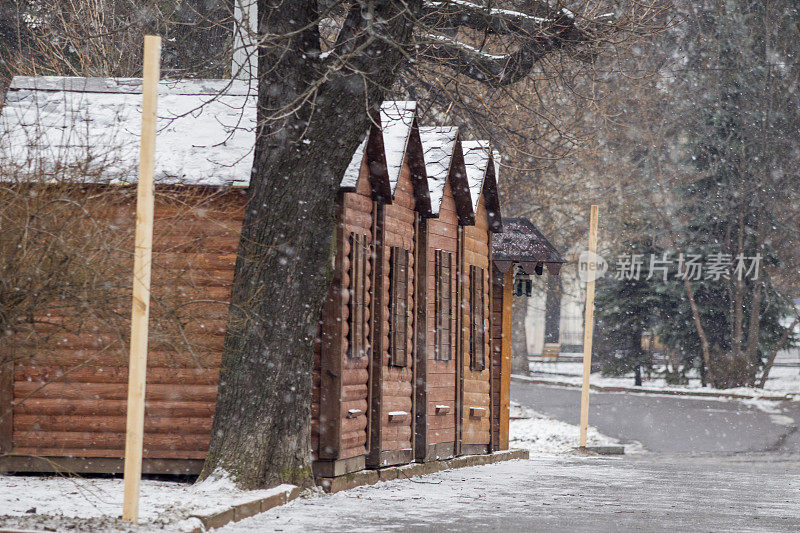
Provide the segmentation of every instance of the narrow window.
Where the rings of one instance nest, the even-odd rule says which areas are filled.
[[[409,251],[399,247],[392,247],[390,259],[390,329],[389,333],[390,349],[390,365],[395,366],[407,366],[408,336],[408,263]]]
[[[367,262],[369,254],[369,246],[366,234],[351,233],[349,238],[350,242],[349,294],[348,311],[349,309],[348,356],[354,359],[360,358],[368,354],[369,347],[368,342],[368,323],[369,315],[367,301],[368,296],[367,285]]]
[[[452,308],[452,253],[441,250],[436,250],[435,255],[435,360],[446,361],[451,360],[452,326],[452,319],[453,315]]]
[[[484,269],[474,266],[470,266],[469,277],[470,291],[470,369],[476,371],[482,371],[485,367],[485,347],[484,296],[485,290]]]

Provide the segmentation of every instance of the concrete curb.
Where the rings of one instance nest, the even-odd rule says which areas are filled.
[[[688,391],[664,389],[651,389],[634,387],[614,386],[600,386],[590,384],[590,389],[600,392],[629,392],[641,394],[650,394],[667,395],[700,398],[708,397],[715,398],[748,399],[759,399],[775,401],[795,401],[798,395],[789,393],[781,395],[760,395],[736,393],[728,393],[720,391]],[[548,385],[571,388],[581,388],[581,386],[573,383],[553,380],[541,379],[516,374],[512,374],[511,379],[516,381]]]
[[[235,505],[223,510],[208,514],[192,514],[187,518],[195,518],[200,520],[202,524],[202,528],[196,528],[191,533],[202,533],[211,529],[219,528],[232,522],[236,522],[287,503],[295,499],[301,494],[302,490],[298,487],[294,488],[271,495],[267,497],[254,500]]]
[[[334,493],[359,486],[375,484],[379,481],[387,481],[395,479],[401,479],[434,473],[449,469],[490,464],[502,461],[530,458],[528,450],[507,450],[494,452],[491,454],[461,456],[446,460],[423,463],[415,463],[384,468],[377,470],[364,470],[333,478],[318,478],[317,483],[325,492]]]
[[[370,485],[382,481],[408,478],[456,468],[485,465],[510,460],[529,458],[529,452],[525,450],[506,450],[484,455],[462,456],[447,460],[424,463],[415,463],[376,470],[365,470],[334,478],[318,478],[316,483],[328,493],[333,493],[364,485]],[[191,533],[202,533],[253,516],[289,502],[297,498],[303,492],[298,486],[294,488],[259,499],[235,505],[226,509],[208,514],[193,514],[188,517],[199,519],[203,526],[195,528]]]

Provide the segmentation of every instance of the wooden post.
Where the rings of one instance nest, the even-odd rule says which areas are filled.
[[[516,265],[512,265],[504,276],[502,302],[502,329],[501,352],[500,387],[499,426],[499,450],[507,450],[509,446],[510,395],[511,353],[512,322],[514,269]]]
[[[589,381],[591,369],[592,341],[593,320],[596,271],[592,268],[597,248],[598,210],[598,206],[592,204],[590,218],[589,245],[589,264],[587,270],[587,284],[584,337],[583,380],[582,385],[580,427],[580,447],[585,448],[587,444],[587,437],[589,406]]]
[[[144,49],[142,122],[139,179],[137,189],[137,215],[136,220],[129,374],[127,409],[126,442],[124,469],[124,483],[123,520],[136,524],[138,517],[139,489],[142,467],[142,461],[148,334],[154,206],[154,182],[157,92],[160,73],[161,38],[157,36],[145,36]]]

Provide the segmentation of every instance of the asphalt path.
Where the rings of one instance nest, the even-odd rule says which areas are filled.
[[[590,408],[589,423],[602,433],[625,442],[638,441],[649,451],[668,453],[732,453],[755,452],[800,453],[800,435],[797,428],[800,423],[800,403],[697,398],[620,392],[594,392],[590,392]],[[573,424],[579,424],[580,389],[559,387],[515,381],[512,381],[512,400],[547,416]]]

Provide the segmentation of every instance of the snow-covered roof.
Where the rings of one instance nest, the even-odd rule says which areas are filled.
[[[445,184],[449,174],[453,158],[459,128],[451,126],[434,126],[432,127],[420,127],[419,130],[429,187],[432,214],[438,216],[442,201]]]
[[[462,146],[467,176],[473,208],[476,213],[483,186],[484,180],[489,169],[490,155],[490,146],[488,141],[484,140],[479,140],[475,141],[463,141]]]
[[[131,182],[137,179],[141,122],[141,79],[119,78],[15,77],[8,91],[0,119],[0,163],[48,174],[67,168],[98,169],[108,181]],[[251,173],[255,132],[255,93],[247,82],[227,80],[185,80],[181,81],[162,81],[159,85],[156,155],[156,179],[158,183],[204,185],[247,185]]]
[[[46,175],[71,168],[102,171],[103,179],[112,182],[135,182],[138,177],[139,141],[141,126],[141,79],[125,78],[18,77],[13,79],[0,116],[0,165],[22,168]],[[235,80],[183,80],[160,82],[159,87],[155,177],[157,183],[218,186],[233,185],[248,186],[253,161],[253,148],[255,143],[256,91],[246,82]],[[386,101],[381,108],[380,119],[386,156],[388,178],[393,194],[400,175],[416,110],[416,101]],[[368,133],[356,150],[341,180],[342,188],[355,188],[367,145]]]
[[[369,131],[364,136],[364,138],[355,151],[340,183],[340,187],[344,189],[356,189],[361,170],[365,153],[367,143],[369,136]]]
[[[416,101],[385,101],[381,107],[380,118],[387,169],[392,195],[394,195],[399,179],[411,132],[416,110]]]

